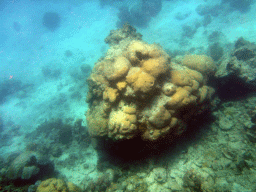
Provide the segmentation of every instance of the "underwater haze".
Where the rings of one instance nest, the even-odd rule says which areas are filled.
[[[0,0],[0,191],[17,191],[40,192],[49,191],[128,192],[132,191],[147,192],[220,192],[224,191],[241,192],[256,192],[256,22],[256,0],[131,0]]]

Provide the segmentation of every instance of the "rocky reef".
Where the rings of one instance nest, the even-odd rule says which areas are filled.
[[[211,98],[214,93],[214,89],[207,85],[207,81],[216,71],[216,67],[213,61],[210,57],[203,55],[188,55],[172,62],[170,57],[159,44],[149,44],[141,40],[141,35],[137,34],[135,29],[131,30],[132,26],[126,25],[121,29],[112,31],[108,37],[106,42],[110,42],[110,48],[104,57],[103,57],[96,63],[88,80],[89,89],[87,99],[89,106],[86,116],[90,135],[94,138],[106,139],[110,139],[114,141],[127,140],[140,137],[143,141],[157,141],[162,139],[166,139],[170,142],[182,134],[187,128],[187,123],[210,107]]]
[[[219,64],[218,70],[215,75],[216,81],[216,87],[218,87],[218,96],[223,100],[241,98],[255,92],[256,88],[256,45],[248,41],[241,37],[235,43],[234,48],[230,54],[226,54]]]

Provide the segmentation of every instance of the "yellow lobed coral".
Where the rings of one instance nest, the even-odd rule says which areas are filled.
[[[114,81],[121,78],[125,76],[129,70],[130,66],[131,67],[130,63],[128,59],[124,57],[117,57],[115,58],[107,61],[110,61],[110,64],[109,62],[105,64],[104,65],[104,74],[106,78],[110,81]]]
[[[118,110],[112,110],[109,116],[108,128],[109,128],[108,132],[108,136],[112,138],[119,139],[123,139],[125,134],[126,137],[124,138],[128,139],[132,138],[135,134],[133,133],[137,131],[137,117],[135,113],[136,113],[136,108],[134,107],[125,106],[125,104],[121,102],[119,106],[120,109]]]
[[[167,64],[167,60],[168,62],[167,58],[163,57],[158,57],[160,58],[153,58],[146,60],[142,62],[142,70],[146,72],[154,77],[158,77],[158,76],[167,72],[169,66]]]
[[[87,112],[86,115],[86,119],[88,124],[89,130],[88,130],[90,135],[94,137],[95,136],[103,136],[107,135],[108,129],[108,118],[107,111],[109,110],[109,106],[107,102],[102,101],[100,102],[94,102],[94,108],[90,108]]]
[[[125,81],[121,81],[123,82],[118,82],[116,85],[117,89],[120,91],[121,91],[126,88],[127,84]]]
[[[135,67],[131,69],[126,77],[126,80],[128,84],[130,84],[134,91],[136,92],[140,91],[141,92],[146,93],[152,90],[154,86],[155,82],[155,78],[149,74],[145,72],[138,67]]]
[[[116,101],[116,100],[119,95],[118,90],[110,87],[107,87],[103,93],[103,99],[112,103]]]
[[[127,50],[124,54],[130,61],[132,64],[133,65],[139,64],[142,59],[149,58],[150,46],[147,44],[141,41],[132,41],[127,48]]]
[[[166,137],[174,138],[185,130],[187,117],[193,118],[194,113],[201,110],[199,108],[210,100],[214,90],[205,84],[207,83],[206,75],[214,72],[216,67],[207,56],[186,56],[183,60],[183,65],[170,62],[170,59],[166,52],[159,46],[154,44],[151,45],[139,40],[130,40],[126,42],[123,40],[117,45],[111,47],[111,52],[107,53],[106,57],[102,59],[98,62],[90,78],[97,82],[89,84],[89,93],[91,100],[89,100],[89,109],[87,113],[87,119],[89,132],[92,137],[108,137],[115,140],[128,139],[139,136],[147,140],[158,140],[159,138]],[[183,116],[178,115],[182,109],[184,112]],[[98,76],[103,78],[94,78]],[[101,82],[104,86],[100,86]],[[195,110],[188,110],[192,108]]]
[[[186,55],[183,60],[183,65],[187,66],[188,68],[193,69],[197,71],[202,73],[202,74],[207,76],[208,75],[214,75],[217,69],[217,68],[212,58],[208,56],[204,55]]]
[[[60,179],[52,178],[46,180],[41,182],[41,183],[38,187],[36,191],[37,192],[81,192],[82,190],[78,187],[72,183],[70,182],[66,183],[66,182]]]
[[[162,106],[157,109],[157,111],[153,114],[152,115],[152,116],[148,118],[150,119],[148,119],[151,124],[155,125],[155,127],[160,128],[167,126],[170,122],[171,116],[170,112],[163,106]]]
[[[194,70],[187,69],[184,69],[180,70],[172,70],[171,73],[171,82],[178,86],[192,86],[193,84],[193,80],[197,81],[198,83],[202,85],[203,81],[204,83],[204,79],[202,75],[202,74]]]

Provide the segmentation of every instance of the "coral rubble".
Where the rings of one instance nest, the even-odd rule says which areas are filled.
[[[89,104],[89,109],[86,114],[89,132],[92,137],[105,139],[109,138],[115,141],[140,137],[144,140],[149,141],[155,141],[165,137],[170,141],[183,133],[186,128],[188,121],[209,107],[209,102],[214,91],[207,83],[208,76],[215,74],[216,67],[212,59],[206,56],[186,56],[183,61],[183,65],[171,61],[169,55],[164,51],[160,45],[154,44],[149,44],[141,40],[139,35],[134,35],[135,31],[133,28],[131,36],[140,38],[128,38],[127,34],[119,35],[119,37],[127,37],[116,41],[115,31],[110,32],[114,39],[108,36],[106,42],[110,42],[110,48],[104,58],[102,58],[96,63],[88,80],[89,90],[87,97],[87,101]],[[116,33],[122,32],[122,30],[117,30]],[[128,30],[123,30],[126,34]]]

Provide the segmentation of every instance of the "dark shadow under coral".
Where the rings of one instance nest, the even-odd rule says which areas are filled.
[[[202,129],[208,129],[209,125],[214,121],[214,117],[211,115],[210,111],[206,110],[205,112],[192,119],[188,122],[188,129],[181,135],[175,138],[171,134],[157,141],[143,141],[140,136],[133,139],[120,141],[104,140],[100,140],[97,150],[99,157],[98,163],[97,167],[99,171],[103,171],[103,170],[112,166],[119,167],[123,169],[127,169],[131,166],[143,167],[149,159],[155,158],[159,162],[162,156],[164,160],[164,158],[173,154],[178,154],[182,153],[187,150],[187,147],[197,140],[199,140],[202,135],[198,134]]]
[[[215,87],[216,92],[219,98],[223,101],[234,100],[238,100],[246,97],[256,92],[256,82],[248,82],[245,80],[240,78],[235,75],[230,75],[222,78],[214,79],[213,79],[210,81],[212,86]]]

